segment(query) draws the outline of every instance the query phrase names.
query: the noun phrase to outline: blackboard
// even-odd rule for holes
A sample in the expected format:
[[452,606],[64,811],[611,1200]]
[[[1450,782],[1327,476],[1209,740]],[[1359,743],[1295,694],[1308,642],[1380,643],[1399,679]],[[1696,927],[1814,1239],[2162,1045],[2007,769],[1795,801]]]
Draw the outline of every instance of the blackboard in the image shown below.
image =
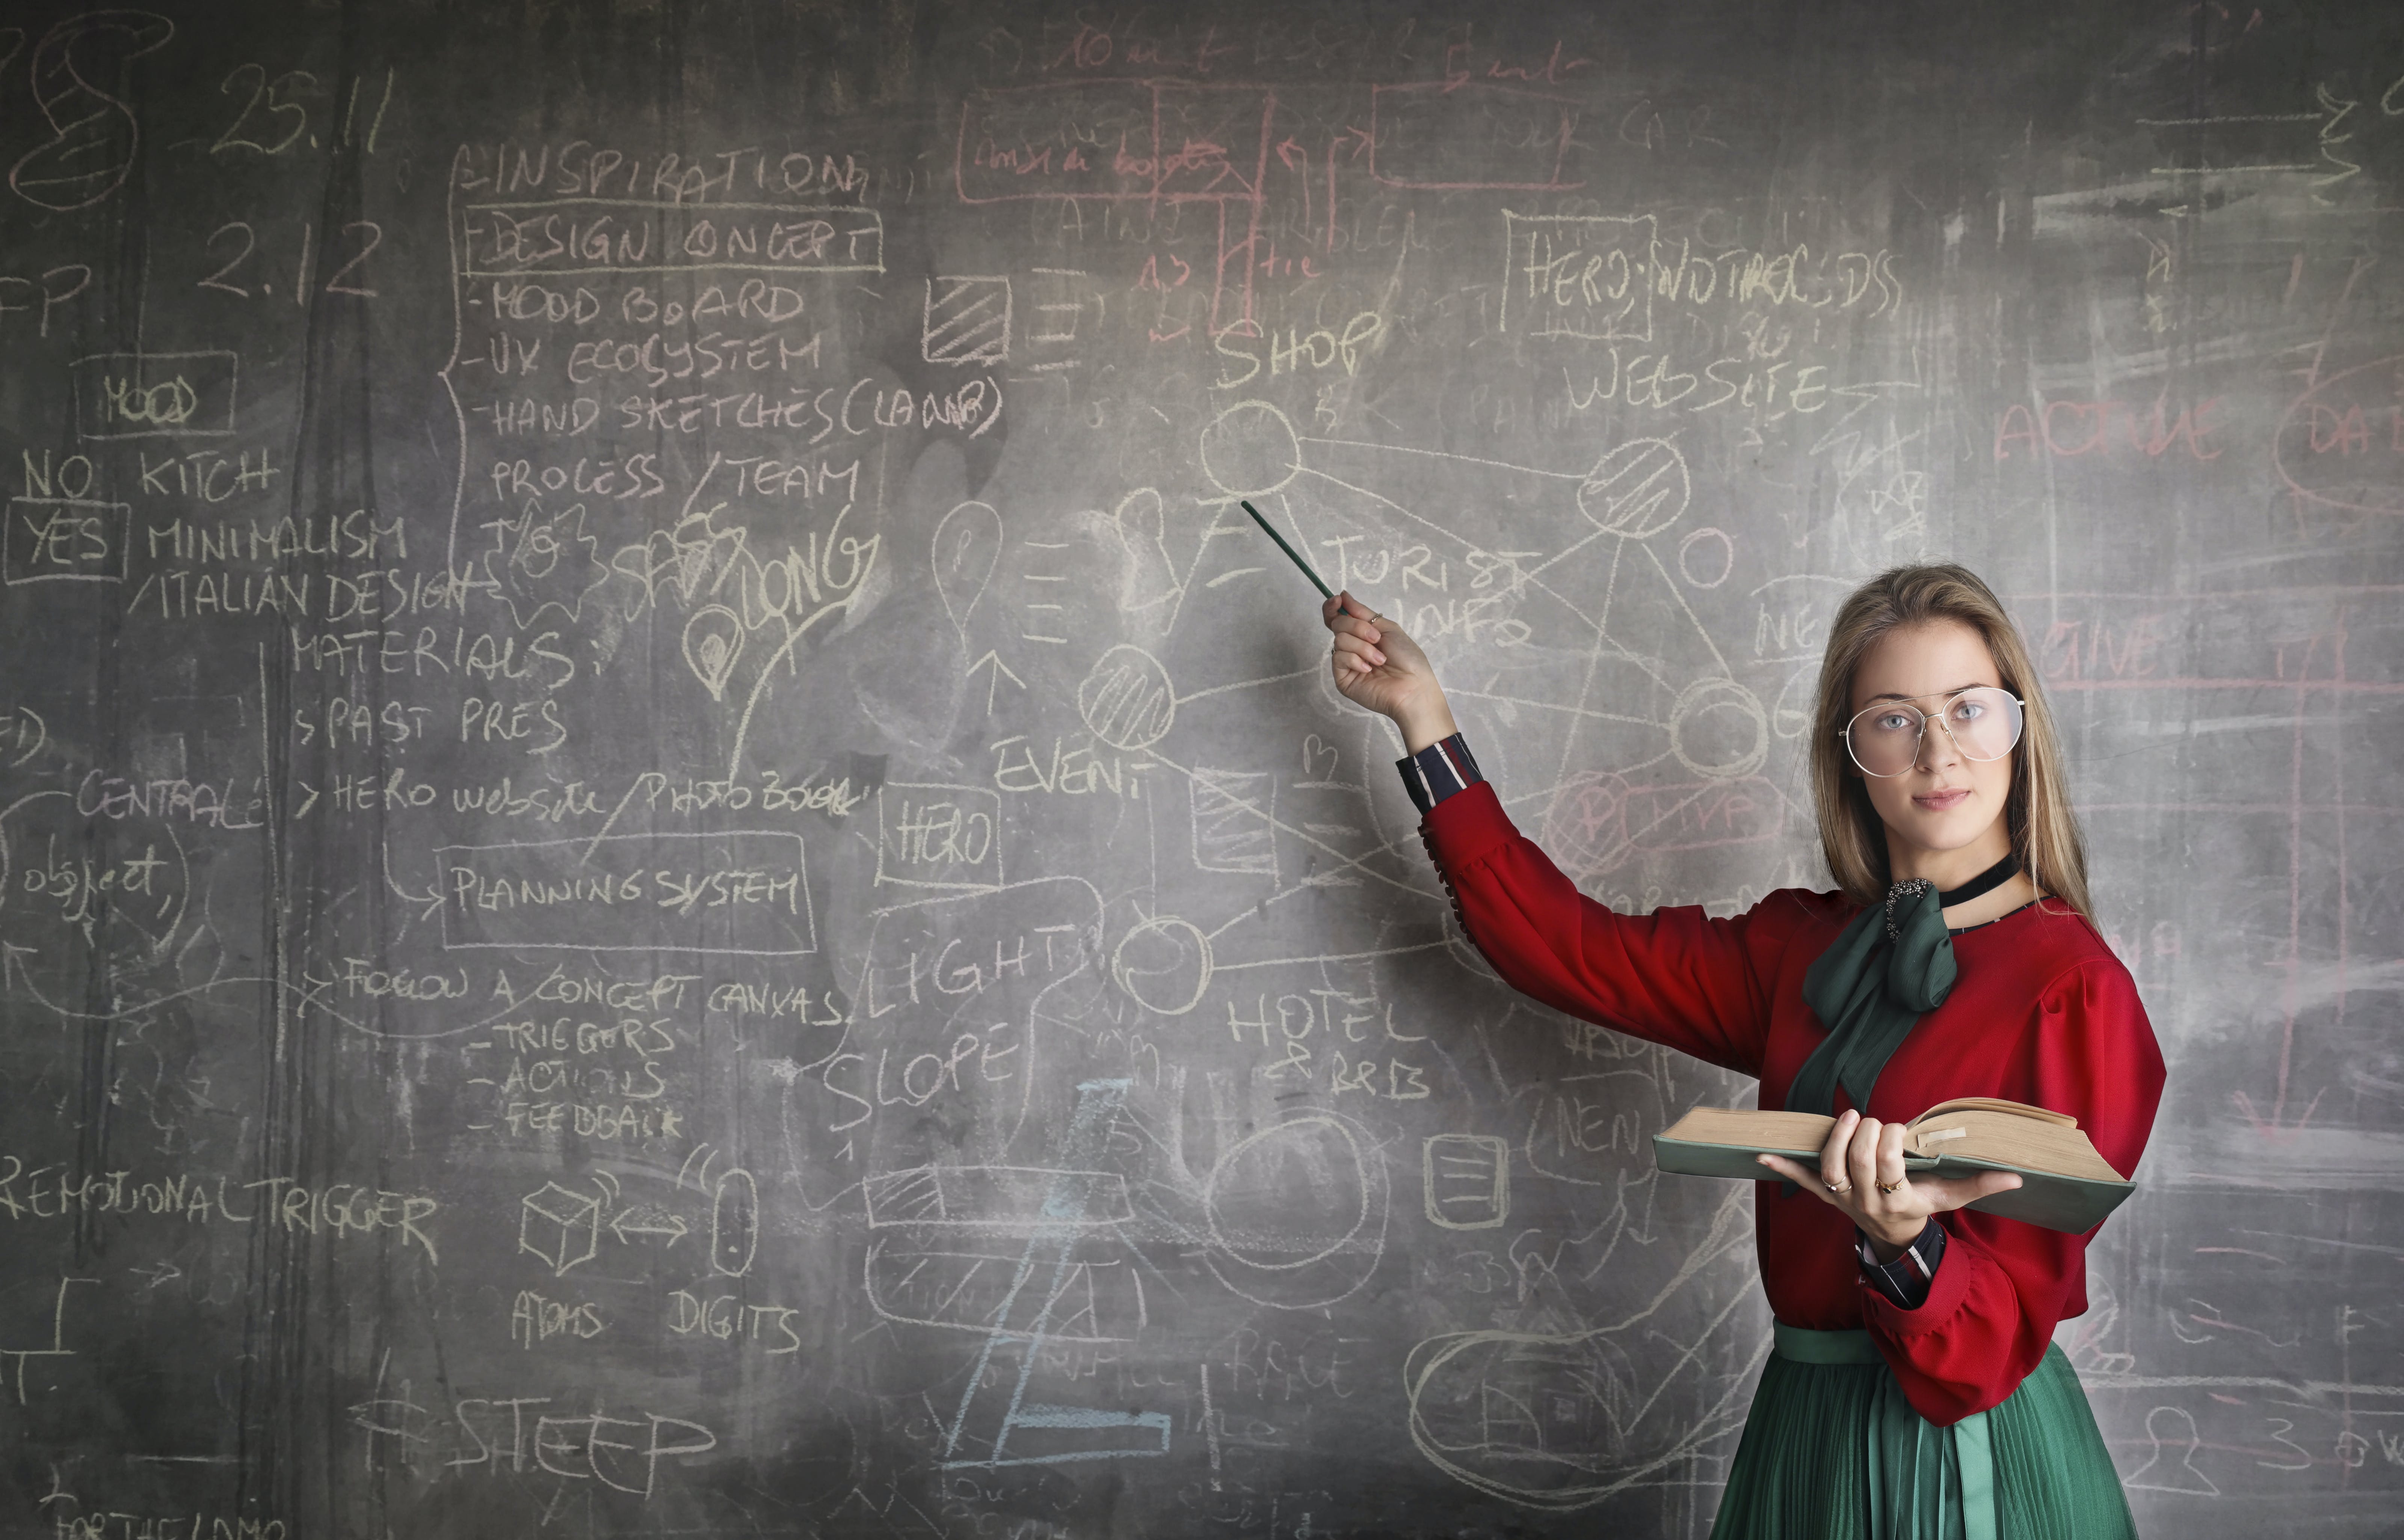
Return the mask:
[[1642,6],[471,4],[27,5],[0,23],[0,1533],[99,1540],[311,1540],[328,1536],[1703,1534],[1768,1342],[1741,1188],[1654,1173],[1647,1136],[1746,1082],[1512,996],[1454,929],[1390,763],[1393,735],[1332,693],[1311,593],[1234,507],[1245,496],[1427,644],[1513,813],[1599,899],[1737,912],[1778,886],[1820,886],[1801,741],[1823,628],[1848,585],[1896,560],[1963,559],[2006,595],[2066,728],[2104,931],[2143,988],[2173,1073],[2138,1194],[2090,1251],[2090,1312],[2061,1327],[2146,1532],[2394,1534],[2404,1458],[2397,750],[2404,494],[2404,31],[2392,5]]

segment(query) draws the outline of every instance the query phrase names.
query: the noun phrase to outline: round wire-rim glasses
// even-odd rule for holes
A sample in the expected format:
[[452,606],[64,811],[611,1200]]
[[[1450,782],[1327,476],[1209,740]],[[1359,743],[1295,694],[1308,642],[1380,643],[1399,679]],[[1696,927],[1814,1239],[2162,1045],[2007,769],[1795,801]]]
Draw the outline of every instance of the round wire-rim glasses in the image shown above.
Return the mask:
[[1927,722],[1936,721],[1964,758],[1983,763],[2001,759],[2018,745],[2024,728],[2023,702],[1998,687],[1979,686],[1950,693],[1936,714],[1922,712],[1909,701],[1889,700],[1873,705],[1855,714],[1839,733],[1855,765],[1866,775],[1884,779],[1905,774],[1918,762]]

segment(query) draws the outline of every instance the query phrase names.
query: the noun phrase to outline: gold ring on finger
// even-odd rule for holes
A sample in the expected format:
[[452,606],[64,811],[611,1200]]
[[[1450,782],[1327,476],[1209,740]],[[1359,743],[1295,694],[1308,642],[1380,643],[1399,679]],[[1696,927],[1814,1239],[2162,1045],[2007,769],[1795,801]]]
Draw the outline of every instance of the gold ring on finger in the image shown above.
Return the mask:
[[1907,1183],[1908,1178],[1892,1183],[1877,1183],[1878,1190],[1882,1194],[1891,1195],[1901,1190]]
[[1830,1183],[1824,1181],[1824,1184],[1830,1193],[1840,1196],[1850,1193],[1852,1189],[1852,1183],[1848,1182],[1841,1183]]

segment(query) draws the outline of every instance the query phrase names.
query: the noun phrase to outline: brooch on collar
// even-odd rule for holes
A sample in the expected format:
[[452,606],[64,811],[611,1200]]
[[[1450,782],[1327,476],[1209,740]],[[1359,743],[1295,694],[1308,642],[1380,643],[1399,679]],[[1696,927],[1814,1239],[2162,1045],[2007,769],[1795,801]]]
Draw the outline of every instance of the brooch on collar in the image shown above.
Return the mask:
[[1899,902],[1916,900],[1936,890],[1933,881],[1923,877],[1917,877],[1896,883],[1890,888],[1885,900],[1885,931],[1892,944],[1900,945],[1901,937],[1894,916]]

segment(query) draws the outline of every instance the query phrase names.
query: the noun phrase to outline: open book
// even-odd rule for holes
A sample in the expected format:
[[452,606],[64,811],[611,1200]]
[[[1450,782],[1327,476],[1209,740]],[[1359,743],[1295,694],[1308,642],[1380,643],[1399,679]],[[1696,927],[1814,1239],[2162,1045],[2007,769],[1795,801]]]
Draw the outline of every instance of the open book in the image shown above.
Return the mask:
[[[1970,1177],[1986,1170],[2009,1170],[2022,1176],[2021,1187],[1978,1199],[1969,1208],[2074,1234],[2093,1228],[2132,1192],[2135,1184],[2107,1165],[2071,1116],[2031,1105],[1996,1098],[1971,1097],[1941,1102],[1907,1125],[1904,1163],[1908,1173],[1948,1178]],[[1657,1165],[1664,1172],[1777,1181],[1780,1174],[1754,1159],[1761,1153],[1782,1155],[1814,1168],[1836,1119],[1816,1113],[1698,1107],[1654,1139]]]

